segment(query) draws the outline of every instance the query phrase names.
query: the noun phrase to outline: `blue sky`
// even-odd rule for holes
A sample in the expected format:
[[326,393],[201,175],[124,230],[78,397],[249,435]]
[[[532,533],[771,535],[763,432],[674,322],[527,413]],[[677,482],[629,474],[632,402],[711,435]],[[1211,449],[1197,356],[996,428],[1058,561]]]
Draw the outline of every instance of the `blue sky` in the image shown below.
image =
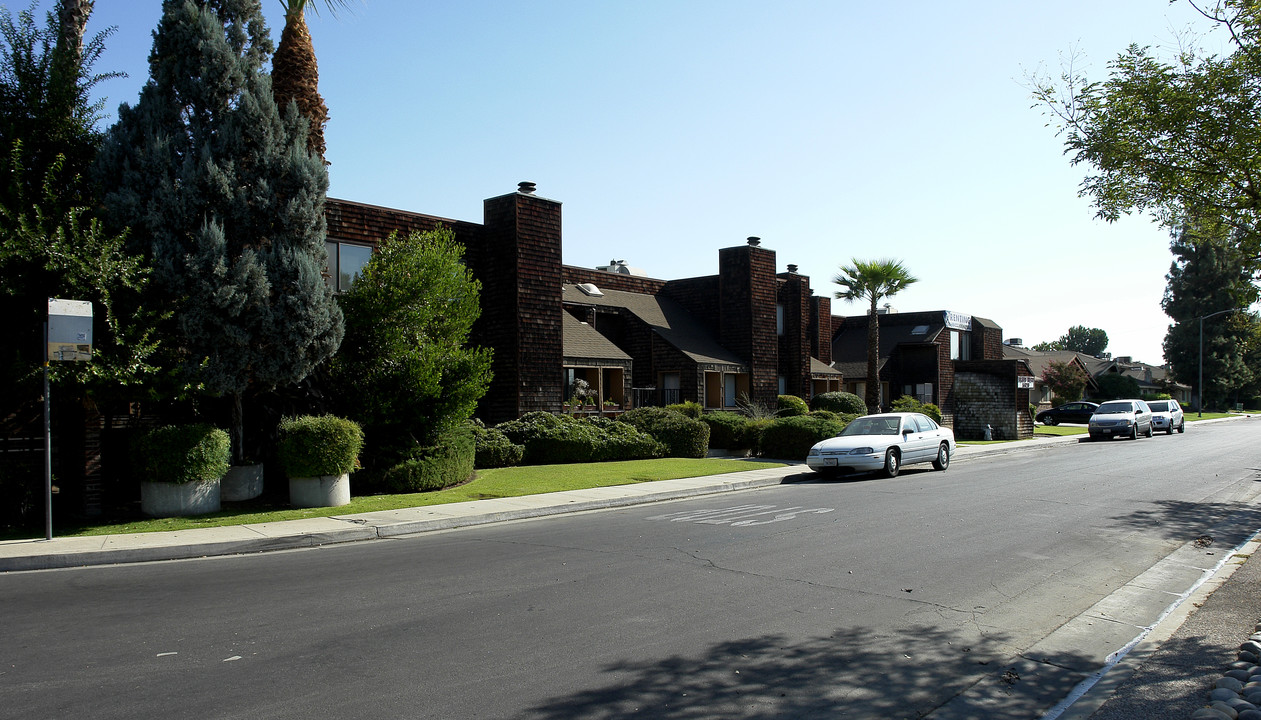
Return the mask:
[[[903,2],[895,6],[839,0],[766,2],[741,0],[454,2],[364,0],[349,12],[308,16],[331,118],[326,132],[332,196],[480,223],[483,199],[516,190],[517,181],[534,181],[540,195],[563,202],[564,263],[592,267],[616,258],[666,280],[716,273],[718,248],[738,245],[754,234],[776,252],[780,272],[796,263],[817,295],[834,295],[837,267],[853,259],[900,258],[921,281],[890,301],[898,311],[948,309],[990,318],[1028,345],[1057,338],[1074,324],[1105,329],[1111,353],[1158,364],[1168,320],[1159,307],[1170,263],[1169,234],[1141,216],[1105,224],[1076,192],[1085,170],[1073,167],[1026,86],[1030,72],[1059,73],[1061,56],[1077,49],[1095,78],[1103,78],[1107,63],[1131,42],[1172,49],[1185,27],[1208,30],[1187,3],[1152,0]],[[148,74],[147,59],[162,4],[156,0],[99,1],[88,32],[116,26],[96,71],[125,71],[130,77],[98,85],[111,121],[119,102],[134,102]],[[283,24],[279,2],[262,5],[275,40]],[[834,314],[860,314],[864,308],[835,300]]]

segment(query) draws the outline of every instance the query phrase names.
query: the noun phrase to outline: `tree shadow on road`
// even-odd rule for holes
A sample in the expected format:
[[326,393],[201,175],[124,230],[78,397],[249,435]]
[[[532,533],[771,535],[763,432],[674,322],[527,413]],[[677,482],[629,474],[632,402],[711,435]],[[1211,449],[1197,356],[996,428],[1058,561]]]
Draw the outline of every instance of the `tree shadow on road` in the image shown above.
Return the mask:
[[1245,503],[1213,503],[1167,500],[1154,503],[1152,507],[1116,516],[1112,518],[1121,526],[1158,532],[1165,539],[1187,542],[1198,540],[1203,546],[1231,547],[1247,539],[1261,526],[1261,507]]
[[[831,634],[794,642],[780,635],[768,635],[714,644],[695,655],[612,663],[601,669],[609,677],[605,685],[550,699],[523,716],[540,720],[609,719],[635,716],[675,720],[707,718],[772,718],[861,717],[920,718],[975,684],[989,687],[991,696],[1011,695],[1015,703],[1030,703],[1028,698],[1016,699],[1028,663],[1003,665],[1007,638],[1000,634],[984,636],[930,627],[913,627],[880,637],[862,628],[842,628]],[[1055,690],[1060,695],[1024,716],[1034,716],[1068,693],[1082,676],[1051,666],[1044,666],[1063,675]],[[1083,657],[1060,658],[1080,666]]]

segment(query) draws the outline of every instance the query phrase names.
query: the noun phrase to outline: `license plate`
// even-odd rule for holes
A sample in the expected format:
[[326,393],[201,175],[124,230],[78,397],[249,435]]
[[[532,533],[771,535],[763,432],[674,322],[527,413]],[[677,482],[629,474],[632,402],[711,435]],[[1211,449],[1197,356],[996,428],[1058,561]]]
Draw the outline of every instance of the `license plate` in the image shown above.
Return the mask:
[[833,458],[829,457],[830,458],[824,458],[824,466],[837,466],[837,458]]

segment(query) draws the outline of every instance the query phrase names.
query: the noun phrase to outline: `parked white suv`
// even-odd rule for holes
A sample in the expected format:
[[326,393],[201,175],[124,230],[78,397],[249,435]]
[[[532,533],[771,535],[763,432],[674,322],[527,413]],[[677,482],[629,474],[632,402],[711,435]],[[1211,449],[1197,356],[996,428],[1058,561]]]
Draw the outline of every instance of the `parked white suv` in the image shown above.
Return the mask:
[[1136,399],[1122,399],[1103,402],[1089,420],[1088,431],[1091,440],[1095,440],[1120,436],[1136,439],[1140,434],[1149,437],[1153,436],[1153,413],[1144,401]]
[[1171,399],[1167,400],[1152,401],[1148,403],[1153,415],[1152,424],[1155,430],[1163,430],[1172,435],[1175,430],[1180,433],[1185,432],[1185,417],[1184,412],[1177,401]]

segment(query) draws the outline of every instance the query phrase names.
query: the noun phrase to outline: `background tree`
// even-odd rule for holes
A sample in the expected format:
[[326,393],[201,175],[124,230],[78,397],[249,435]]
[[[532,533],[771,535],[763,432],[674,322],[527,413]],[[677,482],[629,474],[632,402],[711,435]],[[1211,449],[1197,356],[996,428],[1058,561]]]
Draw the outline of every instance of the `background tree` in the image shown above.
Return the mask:
[[340,298],[347,320],[346,337],[333,364],[333,374],[348,415],[362,423],[377,463],[389,465],[409,456],[416,448],[435,444],[445,433],[468,420],[490,382],[491,350],[467,347],[470,330],[480,313],[479,299],[480,285],[462,263],[463,248],[448,228],[405,236],[391,235],[375,251],[350,290]]
[[151,301],[175,310],[171,332],[181,352],[183,377],[203,391],[232,398],[234,457],[239,462],[243,445],[242,396],[299,382],[336,351],[343,332],[342,314],[321,274],[326,264],[324,202],[328,180],[324,163],[306,148],[307,124],[292,107],[283,117],[273,101],[270,79],[262,70],[273,49],[258,0],[165,0],[150,57],[150,76],[135,106],[121,105],[118,122],[109,130],[100,158],[105,207],[116,225],[132,222],[134,246],[153,259],[155,287]]
[[1089,379],[1087,373],[1075,362],[1051,361],[1043,370],[1041,378],[1046,385],[1051,388],[1056,404],[1080,399]]
[[1033,347],[1037,351],[1072,351],[1106,359],[1111,355],[1105,352],[1109,341],[1105,331],[1098,328],[1089,328],[1078,325],[1069,328],[1067,332],[1055,341],[1039,343]]
[[878,368],[879,342],[879,322],[877,308],[880,299],[893,296],[918,280],[909,273],[900,261],[889,259],[870,261],[861,261],[855,258],[850,266],[841,266],[841,273],[833,277],[833,282],[845,288],[835,293],[836,298],[852,301],[865,299],[869,301],[867,367],[865,401],[870,413],[880,412],[881,398]]
[[[280,41],[272,60],[273,98],[283,113],[290,102],[294,102],[300,114],[307,119],[309,128],[307,142],[308,148],[323,160],[326,149],[324,130],[329,116],[326,103],[318,91],[318,66],[312,40],[304,18],[305,8],[317,8],[306,0],[280,0],[285,12],[285,22]],[[325,5],[332,11],[348,5],[344,0],[325,0]]]
[[[1201,323],[1198,318],[1223,310],[1247,308],[1258,300],[1259,292],[1243,259],[1243,250],[1236,238],[1240,231],[1210,219],[1184,225],[1174,237],[1170,247],[1175,258],[1170,270],[1162,307],[1175,322],[1168,330],[1163,343],[1165,357],[1175,378],[1183,383],[1197,387],[1201,368],[1200,337]],[[1249,365],[1246,353],[1255,334],[1256,318],[1243,311],[1205,319],[1203,323],[1203,366],[1204,388],[1195,388],[1204,405],[1219,407],[1231,396],[1250,385],[1260,368]]]
[[1098,386],[1098,399],[1105,400],[1124,398],[1140,398],[1141,389],[1136,379],[1119,373],[1106,373],[1099,376],[1096,381]]
[[33,8],[14,16],[0,7],[0,275],[0,333],[5,338],[0,363],[9,392],[4,393],[6,403],[25,401],[31,394],[12,391],[34,380],[43,361],[41,330],[49,296],[91,301],[94,307],[93,362],[56,364],[50,370],[59,383],[74,382],[77,392],[101,393],[151,378],[156,369],[151,363],[155,345],[149,333],[158,316],[139,306],[148,271],[139,257],[127,254],[123,233],[106,233],[94,216],[96,191],[85,175],[97,152],[102,135],[96,128],[102,103],[90,101],[91,89],[100,81],[118,74],[93,74],[92,67],[101,54],[109,31],[99,33],[85,44],[82,35],[92,3],[79,2],[76,9],[47,14],[44,27],[37,26]]
[[1261,215],[1261,156],[1254,151],[1261,142],[1261,71],[1261,6],[1251,0],[1223,0],[1201,14],[1228,31],[1236,49],[1226,56],[1203,53],[1185,46],[1171,62],[1159,59],[1150,48],[1132,45],[1109,65],[1110,73],[1105,81],[1090,81],[1068,64],[1058,80],[1032,78],[1034,98],[1045,107],[1064,140],[1074,165],[1081,164],[1092,168],[1081,185],[1081,195],[1091,197],[1100,217],[1114,221],[1121,213],[1150,211],[1171,230],[1188,218],[1217,217],[1230,227],[1245,231],[1230,238],[1243,246],[1243,256],[1251,262],[1259,257],[1258,219]]

